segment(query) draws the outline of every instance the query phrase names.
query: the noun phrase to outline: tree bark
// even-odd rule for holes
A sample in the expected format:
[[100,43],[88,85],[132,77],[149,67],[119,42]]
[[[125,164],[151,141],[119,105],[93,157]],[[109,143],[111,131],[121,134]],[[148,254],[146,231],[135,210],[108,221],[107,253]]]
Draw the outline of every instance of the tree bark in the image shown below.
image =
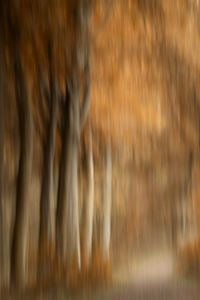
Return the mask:
[[16,97],[18,108],[21,147],[20,152],[19,169],[18,173],[17,186],[16,207],[15,212],[15,217],[13,233],[11,260],[11,270],[12,282],[13,284],[23,288],[26,282],[26,261],[27,243],[29,203],[30,194],[29,191],[31,176],[32,159],[33,133],[33,124],[30,100],[28,96],[26,83],[24,75],[21,64],[20,55],[19,57],[18,49],[15,49],[16,53],[15,62],[15,75],[16,93]]
[[[42,181],[42,185],[40,205],[40,221],[39,244],[39,255],[40,259],[39,263],[42,263],[45,255],[47,260],[54,254],[55,238],[55,221],[54,198],[54,167],[55,145],[56,127],[57,123],[58,107],[58,89],[56,80],[56,72],[54,62],[53,50],[53,46],[49,38],[48,49],[49,71],[49,77],[50,93],[49,97],[50,107],[50,119],[48,129],[47,137],[44,154],[43,176]],[[39,271],[41,268],[43,266],[39,266]]]
[[59,190],[59,194],[57,210],[57,233],[59,250],[63,260],[70,264],[71,261],[74,255],[79,268],[81,264],[80,259],[80,245],[79,222],[79,210],[78,187],[78,149],[80,136],[79,127],[80,118],[79,111],[79,87],[75,83],[77,79],[73,77],[71,87],[68,86],[68,102],[67,100],[68,108],[68,114],[65,126],[65,131],[64,135],[63,148],[61,159]]
[[110,141],[107,147],[106,151],[105,172],[105,182],[104,187],[103,208],[103,258],[105,262],[109,261],[110,249],[110,245],[111,225],[111,216],[112,196],[112,159],[111,146]]
[[82,130],[84,126],[86,121],[89,110],[90,102],[90,70],[89,55],[88,55],[84,70],[85,80],[84,84],[83,99],[81,107],[80,116],[80,127]]
[[84,263],[86,270],[89,266],[90,260],[91,259],[92,247],[93,225],[94,203],[94,166],[93,157],[92,138],[91,129],[89,129],[89,133],[88,152],[86,157],[87,163],[87,179],[88,187],[86,191],[87,193],[84,200],[85,201],[84,205],[83,222],[84,226],[83,233],[83,244],[82,248]]
[[184,185],[182,189],[181,198],[181,208],[180,206],[181,211],[181,215],[179,229],[179,237],[180,235],[181,239],[186,238],[186,234],[188,233],[189,228],[189,200],[191,189],[192,181],[193,161],[193,155],[192,151],[189,155],[188,164],[188,169],[187,171],[185,180]]
[[5,120],[4,119],[4,114],[5,92],[5,79],[4,81],[5,73],[5,55],[3,45],[2,31],[0,31],[0,67],[1,65],[0,72],[0,275],[1,273],[0,280],[0,286],[4,287],[8,285],[8,275],[7,277],[8,270],[7,259],[7,255],[8,247],[7,249],[8,241],[8,234],[6,231],[5,208],[5,201],[3,196],[4,178],[3,164],[4,152],[4,129],[5,131],[4,124]]
[[[81,268],[80,245],[79,216],[78,178],[78,149],[80,141],[80,133],[86,119],[89,107],[90,93],[89,63],[88,42],[89,44],[88,34],[89,2],[84,0],[80,0],[76,8],[76,13],[74,14],[74,18],[76,40],[72,56],[73,64],[73,71],[68,81],[68,94],[69,98],[68,105],[68,120],[65,126],[65,130],[61,160],[60,176],[59,181],[59,192],[57,210],[57,241],[62,260],[67,260],[69,264],[75,258],[78,268]],[[80,92],[80,86],[81,71],[84,66],[85,78],[82,105],[81,107]]]
[[56,222],[56,227],[57,247],[58,255],[64,263],[66,260],[67,238],[66,232],[67,228],[67,206],[69,199],[70,195],[71,175],[71,150],[72,152],[71,145],[71,138],[70,134],[71,134],[69,126],[69,119],[70,101],[69,96],[67,91],[64,116],[65,123],[62,141],[63,141],[62,148],[60,163],[59,181],[58,186],[58,199],[57,203]]
[[39,255],[41,259],[39,263],[42,263],[43,255],[50,255],[54,253],[55,235],[55,225],[54,202],[54,164],[55,146],[56,124],[57,123],[58,101],[56,93],[55,83],[52,88],[51,97],[50,121],[48,131],[44,154],[44,161],[43,170],[42,187],[40,205],[40,222],[39,245]]
[[78,125],[79,119],[79,110],[77,115],[77,108],[73,108],[75,109],[74,113],[74,117],[76,118],[75,124],[76,122],[78,126],[75,125],[75,126],[72,130],[72,145],[71,168],[71,195],[69,203],[68,225],[69,247],[68,245],[69,251],[69,258],[71,261],[74,257],[75,258],[77,265],[79,269],[81,268],[80,247],[80,243],[79,220],[79,209],[78,176],[78,153],[79,139],[77,129],[79,130],[79,125]]

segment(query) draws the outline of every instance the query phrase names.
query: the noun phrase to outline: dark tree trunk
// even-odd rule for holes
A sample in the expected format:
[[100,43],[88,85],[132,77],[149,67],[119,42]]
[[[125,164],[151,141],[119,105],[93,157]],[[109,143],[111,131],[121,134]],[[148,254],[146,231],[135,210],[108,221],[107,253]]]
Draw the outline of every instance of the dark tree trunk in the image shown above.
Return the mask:
[[[39,245],[39,265],[46,258],[42,256],[48,256],[54,254],[55,236],[55,225],[54,202],[54,166],[55,144],[55,139],[57,119],[58,105],[57,99],[56,90],[55,86],[53,86],[51,94],[51,99],[50,120],[45,148],[44,155],[43,176],[42,181],[42,185],[40,205],[40,222]],[[40,271],[40,265],[39,269]]]
[[72,132],[71,137],[72,135],[71,170],[71,195],[69,203],[68,225],[69,233],[68,231],[69,237],[70,249],[69,258],[70,260],[74,258],[80,270],[81,265],[80,252],[80,243],[79,220],[79,209],[78,176],[78,152],[80,136],[80,106],[79,108],[80,103],[80,99],[78,91],[80,89],[75,87],[74,91],[71,91],[71,97],[72,117],[70,120],[70,129]]
[[17,191],[16,200],[15,219],[14,224],[12,245],[11,262],[11,278],[13,284],[23,288],[26,282],[26,260],[27,244],[29,203],[30,197],[29,189],[30,185],[32,161],[33,132],[33,124],[30,100],[28,96],[28,92],[27,85],[24,74],[22,68],[20,57],[18,53],[18,49],[15,49],[16,53],[15,64],[15,75],[16,93],[16,97],[18,108],[20,135],[21,146],[20,151],[19,167],[17,183]]
[[6,275],[7,271],[7,252],[8,250],[6,246],[7,246],[8,236],[7,238],[8,233],[6,233],[5,207],[5,204],[3,196],[4,176],[3,168],[4,146],[4,122],[5,122],[4,118],[5,84],[5,79],[4,81],[5,73],[5,57],[4,53],[3,44],[2,32],[0,29],[0,67],[1,65],[0,72],[0,275],[1,273],[0,280],[0,287],[3,286],[3,287],[8,284],[8,280]]
[[80,246],[78,202],[78,156],[79,134],[79,101],[78,88],[72,84],[67,93],[68,95],[66,103],[67,109],[67,115],[66,117],[62,151],[61,160],[59,184],[59,189],[57,211],[57,240],[59,251],[63,261],[69,264],[72,262],[73,255],[75,256],[79,267],[80,267]]
[[69,114],[70,114],[69,110],[70,102],[69,95],[67,89],[66,98],[65,108],[64,115],[64,127],[62,139],[62,149],[60,161],[59,183],[58,184],[58,199],[57,204],[56,221],[57,253],[61,261],[65,261],[66,257],[67,238],[66,234],[67,226],[67,206],[68,200],[70,196],[70,189],[71,181],[70,183],[71,176],[70,172],[71,166],[71,142],[69,124]]
[[90,70],[89,53],[88,55],[84,69],[84,74],[85,80],[84,84],[83,99],[81,107],[80,116],[80,127],[82,130],[84,126],[87,119],[88,114],[89,110],[90,102]]

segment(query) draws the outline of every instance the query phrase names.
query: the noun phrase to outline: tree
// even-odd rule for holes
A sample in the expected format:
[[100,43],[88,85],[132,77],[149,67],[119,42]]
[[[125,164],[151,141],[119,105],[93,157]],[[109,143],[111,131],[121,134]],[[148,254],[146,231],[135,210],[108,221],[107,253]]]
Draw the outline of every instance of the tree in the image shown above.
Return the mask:
[[[80,142],[80,135],[84,125],[88,112],[90,97],[90,72],[89,49],[89,29],[90,1],[84,0],[80,0],[74,8],[74,25],[76,29],[75,36],[75,43],[72,58],[73,63],[72,66],[73,69],[66,83],[66,104],[65,127],[63,137],[63,144],[62,148],[60,172],[59,179],[59,188],[57,210],[57,219],[56,226],[58,250],[61,255],[63,262],[70,264],[74,258],[79,269],[81,268],[80,253],[80,243],[79,220],[78,177],[78,150]],[[82,71],[84,74],[83,91],[81,92],[81,75]],[[83,95],[83,99],[81,102],[81,93]]]
[[105,177],[104,184],[103,205],[103,254],[103,259],[106,263],[107,262],[109,261],[110,249],[110,245],[111,225],[111,216],[112,196],[112,157],[111,146],[110,142],[107,146],[106,152],[105,163]]
[[5,24],[3,23],[4,19],[4,7],[1,2],[0,5],[1,14],[0,19],[0,74],[0,268],[1,270],[0,285],[4,286],[8,284],[8,278],[5,277],[7,272],[6,267],[7,267],[6,262],[7,261],[6,257],[7,257],[6,253],[7,249],[6,247],[8,238],[6,233],[5,212],[5,204],[3,192],[4,180],[4,170],[3,166],[4,148],[4,142],[5,136],[4,132],[5,128],[4,123],[4,116],[5,86],[5,75],[6,71],[5,60],[5,35],[4,28]]
[[21,144],[17,185],[17,190],[16,203],[14,227],[13,232],[11,262],[11,275],[13,284],[19,286],[24,287],[26,282],[26,252],[27,244],[28,224],[29,202],[30,195],[29,192],[31,176],[32,158],[33,136],[33,124],[31,106],[27,84],[27,81],[22,66],[21,58],[19,52],[19,45],[15,45],[14,62],[15,82],[16,98],[17,102],[19,119],[20,137]]
[[54,166],[55,144],[56,127],[58,114],[58,84],[56,81],[56,75],[54,63],[53,49],[53,45],[49,41],[48,50],[49,71],[50,83],[49,82],[50,89],[50,118],[48,126],[47,135],[44,152],[43,175],[42,179],[42,183],[40,205],[40,220],[39,243],[39,270],[40,272],[42,267],[43,261],[48,253],[44,250],[47,249],[54,252],[55,236],[55,226],[54,203],[53,199],[54,195]]
[[87,184],[86,192],[84,196],[83,213],[83,222],[82,251],[83,263],[85,266],[86,270],[88,269],[90,262],[92,252],[92,248],[93,226],[94,204],[94,161],[93,156],[92,135],[91,128],[89,128],[89,132],[88,147],[85,149],[87,150],[86,157],[86,165],[87,177],[87,181],[86,186]]

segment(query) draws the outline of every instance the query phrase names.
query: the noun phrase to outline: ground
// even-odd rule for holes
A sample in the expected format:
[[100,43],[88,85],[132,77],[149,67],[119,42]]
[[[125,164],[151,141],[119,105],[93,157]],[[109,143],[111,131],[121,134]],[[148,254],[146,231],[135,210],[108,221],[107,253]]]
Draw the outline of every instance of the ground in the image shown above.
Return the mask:
[[[128,300],[132,299],[139,300],[180,300],[191,300],[200,299],[200,289],[197,282],[182,279],[177,277],[175,273],[173,261],[173,257],[170,251],[163,250],[159,252],[154,251],[146,255],[140,255],[133,260],[128,267],[122,267],[117,270],[113,280],[113,288],[105,288],[103,292],[101,291],[97,292],[96,295],[91,296],[92,299]],[[82,295],[82,299],[90,299],[88,298],[84,298]]]
[[37,299],[42,300],[104,300],[174,300],[200,300],[200,287],[198,286],[198,282],[177,277],[174,270],[173,257],[170,251],[163,250],[155,251],[147,252],[136,256],[125,265],[117,267],[114,271],[113,281],[110,285],[84,290],[81,292],[70,294],[62,289],[53,289],[47,293],[37,295],[28,295],[23,297],[19,295],[19,297],[15,296],[5,298],[5,300],[18,299],[33,300]]

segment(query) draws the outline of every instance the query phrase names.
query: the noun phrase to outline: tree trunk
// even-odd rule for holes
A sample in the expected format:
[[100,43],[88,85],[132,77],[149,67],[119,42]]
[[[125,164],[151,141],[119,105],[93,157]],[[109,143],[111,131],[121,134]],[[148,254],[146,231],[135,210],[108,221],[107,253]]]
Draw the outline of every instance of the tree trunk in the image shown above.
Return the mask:
[[59,181],[58,184],[58,199],[57,203],[56,222],[56,233],[57,253],[62,262],[66,262],[67,234],[66,236],[67,225],[67,206],[68,200],[70,196],[71,176],[70,169],[71,171],[71,138],[70,134],[71,134],[69,126],[70,101],[67,88],[64,116],[64,120],[65,122],[62,139],[62,149],[60,161]]
[[[58,105],[57,101],[55,83],[53,87],[52,86],[51,99],[50,120],[45,148],[44,155],[43,175],[42,182],[42,187],[40,205],[40,222],[39,245],[39,264],[41,264],[46,255],[49,260],[49,255],[53,255],[54,251],[55,239],[55,225],[54,202],[54,165],[55,145],[56,125],[57,119]],[[42,271],[41,270],[40,265],[38,270]]]
[[8,279],[7,272],[8,274],[7,258],[8,232],[6,232],[5,207],[5,201],[3,197],[4,177],[3,167],[4,147],[4,121],[5,123],[4,116],[4,110],[5,92],[4,94],[5,83],[4,79],[5,73],[5,56],[3,47],[2,32],[0,32],[1,36],[0,37],[0,67],[1,65],[0,72],[0,275],[1,273],[0,280],[0,286],[4,287],[8,285]]
[[186,238],[187,233],[188,235],[189,227],[189,211],[190,209],[189,204],[189,200],[191,189],[192,181],[193,161],[193,154],[192,151],[189,155],[188,165],[188,169],[187,171],[185,180],[184,185],[181,192],[181,203],[180,208],[181,212],[180,216],[179,233],[179,237],[181,240]]
[[83,244],[82,249],[83,255],[84,265],[87,269],[89,266],[90,261],[91,257],[92,247],[93,225],[94,202],[94,167],[93,156],[92,139],[91,130],[90,128],[89,133],[88,152],[86,157],[87,163],[87,173],[88,173],[87,177],[88,183],[87,194],[84,200],[85,204],[84,202],[83,224],[85,224],[83,231]]
[[[18,108],[19,121],[21,146],[20,150],[19,171],[18,170],[17,189],[16,204],[15,219],[13,232],[11,266],[11,270],[12,282],[13,284],[23,288],[26,282],[26,258],[27,244],[28,222],[28,212],[30,194],[29,191],[31,176],[33,136],[33,122],[32,117],[30,100],[27,93],[27,88],[21,64],[20,58],[17,52],[15,62],[15,75],[16,93],[16,97]],[[14,51],[18,51],[17,49]]]
[[103,258],[105,262],[109,262],[110,249],[110,245],[111,225],[111,216],[112,196],[112,158],[111,147],[110,143],[109,143],[106,150],[106,157],[105,166],[106,170],[105,179],[104,191],[103,204]]
[[80,242],[79,221],[79,203],[78,182],[78,147],[79,143],[76,128],[73,128],[72,131],[73,131],[72,136],[72,146],[71,167],[71,196],[69,200],[68,222],[68,228],[69,244],[68,248],[69,252],[69,258],[71,262],[74,258],[79,269],[81,268],[80,249]]
[[[65,125],[65,131],[61,158],[61,162],[59,184],[59,190],[57,210],[57,240],[58,246],[62,259],[66,260],[69,265],[74,258],[79,269],[81,268],[80,247],[79,216],[78,177],[78,149],[80,141],[80,134],[81,130],[84,125],[89,110],[90,94],[90,76],[88,45],[89,44],[88,33],[88,23],[90,6],[88,1],[81,0],[76,7],[76,13],[74,13],[74,19],[76,39],[72,56],[73,64],[73,71],[68,82],[68,94],[69,98],[68,105],[68,119]],[[82,71],[82,67],[84,68],[85,78],[83,96],[83,102],[80,101],[80,79]]]
[[78,157],[79,135],[79,102],[78,87],[73,85],[71,87],[71,91],[68,90],[67,109],[67,116],[65,126],[64,140],[62,149],[60,173],[59,184],[59,194],[57,210],[57,237],[58,247],[63,261],[67,261],[68,264],[71,263],[71,259],[75,256],[79,269],[80,267],[80,245],[79,222],[78,176]]
[[90,68],[89,53],[88,53],[85,64],[84,69],[84,78],[85,78],[84,82],[83,99],[80,112],[80,127],[82,130],[84,126],[87,119],[88,114],[89,110],[90,102],[90,86],[91,82],[90,77]]

